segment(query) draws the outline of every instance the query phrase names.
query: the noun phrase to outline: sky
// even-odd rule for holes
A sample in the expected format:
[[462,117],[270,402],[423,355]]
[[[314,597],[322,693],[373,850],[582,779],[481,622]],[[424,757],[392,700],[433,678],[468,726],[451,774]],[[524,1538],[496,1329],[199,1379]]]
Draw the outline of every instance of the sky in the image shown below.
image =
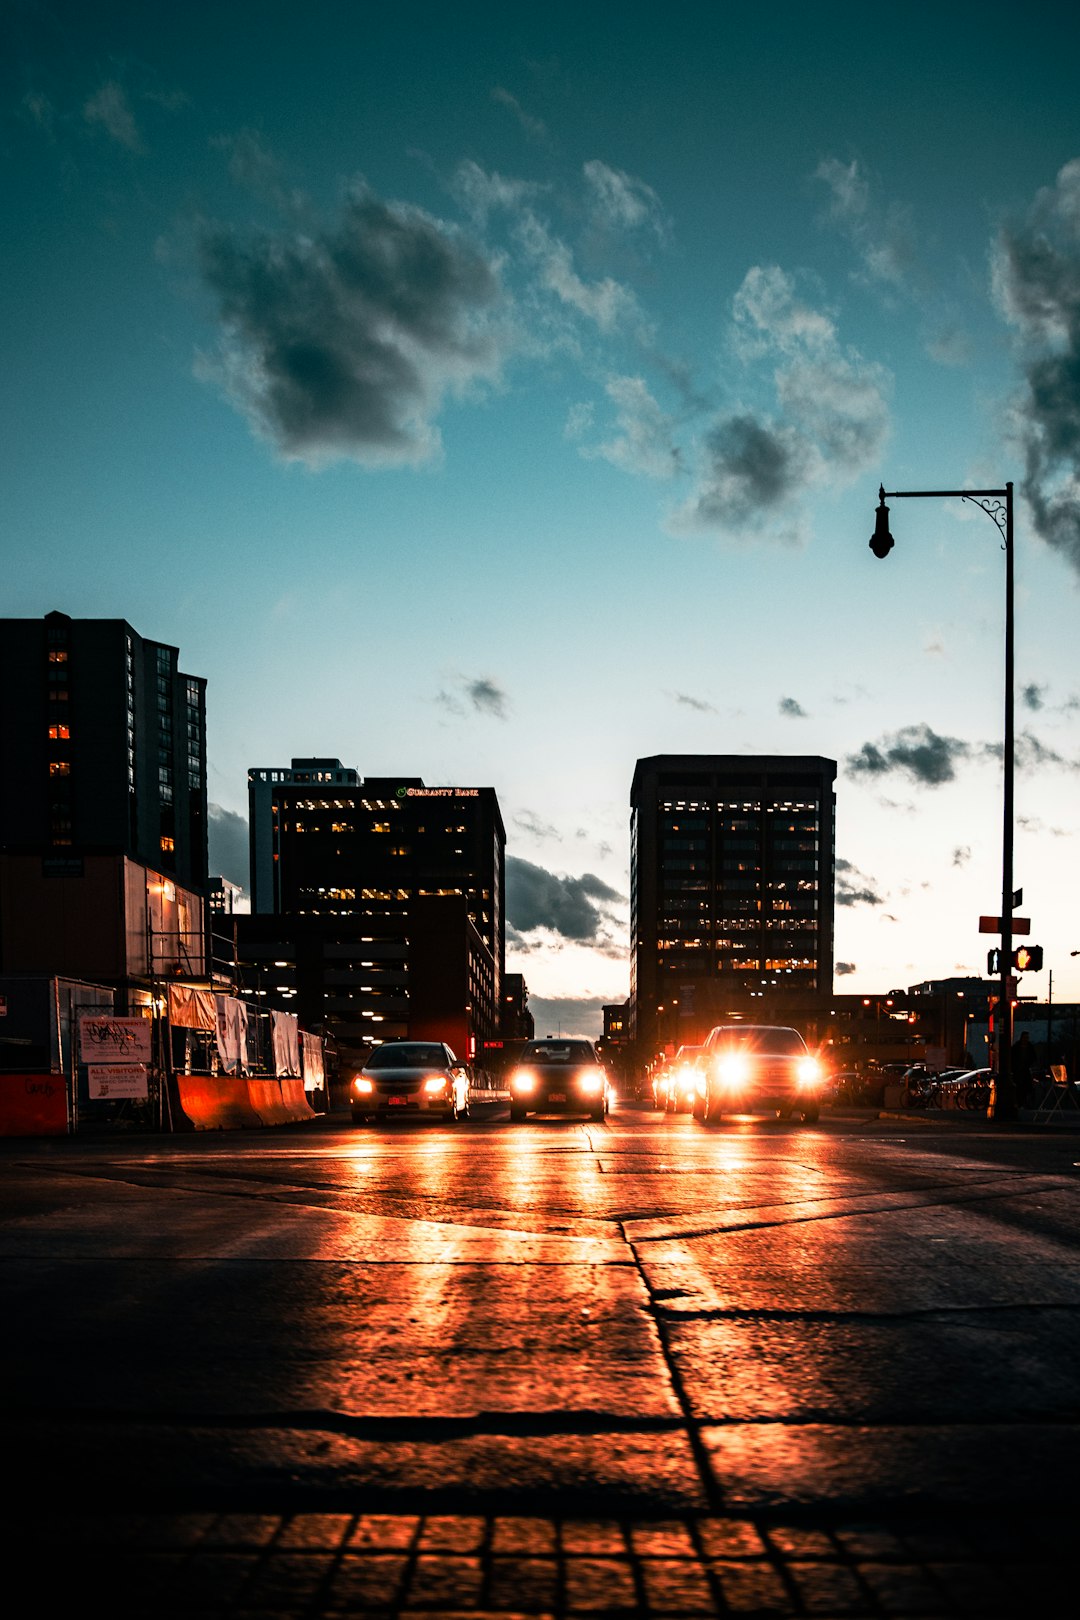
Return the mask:
[[868,548],[878,490],[1016,487],[1016,883],[1047,965],[1020,993],[1080,1000],[1080,654],[1080,108],[1075,91],[1078,15],[1059,4],[679,6],[255,4],[1,3],[0,96],[3,179],[0,531],[7,616],[122,617],[207,680],[211,866],[246,881],[246,770],[319,754],[374,775],[412,774],[432,785],[494,785],[508,831],[508,969],[524,973],[539,1024],[599,1035],[601,1005],[628,995],[629,791],[636,759],[658,753],[813,753],[837,760],[836,990],[864,994],[987,968],[978,916],[1000,911],[1005,569],[998,527],[958,499],[891,502],[892,555],[878,562]]

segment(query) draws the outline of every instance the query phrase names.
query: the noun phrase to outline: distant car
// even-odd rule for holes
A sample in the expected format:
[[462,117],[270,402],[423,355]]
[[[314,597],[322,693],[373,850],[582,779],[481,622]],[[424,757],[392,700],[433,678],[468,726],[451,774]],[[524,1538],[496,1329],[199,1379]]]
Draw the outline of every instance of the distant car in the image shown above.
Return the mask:
[[725,1112],[738,1113],[769,1110],[788,1120],[797,1112],[805,1123],[817,1121],[826,1077],[822,1064],[809,1052],[801,1035],[794,1027],[728,1024],[715,1027],[706,1040],[694,1109],[695,1118],[702,1121],[718,1121]]
[[692,1111],[704,1058],[704,1046],[681,1046],[668,1067],[663,1071],[662,1088],[662,1100],[657,1103],[669,1112]]
[[353,1081],[350,1090],[350,1104],[353,1122],[358,1125],[371,1120],[413,1116],[454,1120],[469,1117],[469,1073],[445,1043],[426,1041],[387,1041],[376,1048]]
[[529,1113],[583,1113],[598,1121],[604,1120],[609,1108],[610,1094],[607,1074],[590,1042],[583,1039],[550,1039],[527,1041],[509,1078],[511,1121],[524,1120]]

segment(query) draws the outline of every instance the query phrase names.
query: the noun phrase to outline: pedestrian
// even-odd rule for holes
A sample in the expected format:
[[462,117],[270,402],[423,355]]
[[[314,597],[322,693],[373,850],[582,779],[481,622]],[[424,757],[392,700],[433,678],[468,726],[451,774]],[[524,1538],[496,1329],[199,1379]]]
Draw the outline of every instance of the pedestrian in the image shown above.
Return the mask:
[[1034,1085],[1034,1051],[1031,1045],[1029,1032],[1025,1029],[1011,1049],[1012,1065],[1012,1075],[1018,1106],[1027,1107],[1032,1106]]

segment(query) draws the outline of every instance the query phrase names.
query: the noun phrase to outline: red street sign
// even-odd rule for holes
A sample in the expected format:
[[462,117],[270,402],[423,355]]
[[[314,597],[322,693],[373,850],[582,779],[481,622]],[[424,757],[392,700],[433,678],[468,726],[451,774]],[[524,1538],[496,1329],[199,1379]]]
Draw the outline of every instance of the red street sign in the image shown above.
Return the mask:
[[[998,916],[979,916],[979,933],[1001,934],[1003,930],[1002,918]],[[1012,917],[1011,922],[1011,931],[1013,935],[1025,935],[1031,932],[1031,923],[1029,918]]]

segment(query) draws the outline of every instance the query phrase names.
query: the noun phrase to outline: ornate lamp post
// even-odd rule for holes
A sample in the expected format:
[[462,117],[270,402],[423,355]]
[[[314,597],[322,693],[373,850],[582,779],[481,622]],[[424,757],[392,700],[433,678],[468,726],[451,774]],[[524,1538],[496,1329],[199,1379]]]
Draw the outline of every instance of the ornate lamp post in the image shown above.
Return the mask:
[[[1016,1099],[1012,1073],[1012,953],[1014,785],[1014,573],[1013,550],[1013,485],[1010,481],[1001,489],[979,490],[888,491],[888,498],[959,498],[981,508],[995,524],[1001,536],[1006,565],[1003,787],[1003,824],[1001,878],[1001,912],[1000,991],[998,1003],[997,1082],[994,1115],[1000,1119],[1016,1118]],[[894,544],[888,525],[887,492],[880,485],[875,530],[869,544],[876,557],[884,559]]]

